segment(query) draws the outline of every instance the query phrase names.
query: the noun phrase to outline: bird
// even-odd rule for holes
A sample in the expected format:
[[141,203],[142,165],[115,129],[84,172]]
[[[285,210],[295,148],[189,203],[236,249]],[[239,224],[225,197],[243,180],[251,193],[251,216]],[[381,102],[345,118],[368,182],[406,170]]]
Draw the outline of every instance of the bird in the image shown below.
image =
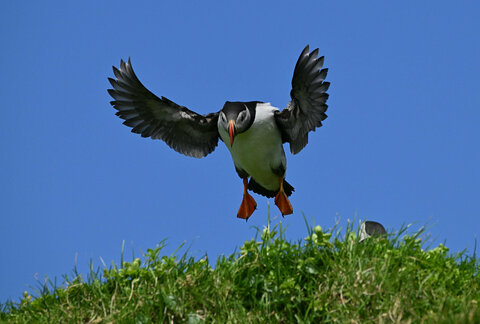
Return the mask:
[[329,82],[325,81],[329,69],[323,68],[324,56],[319,57],[319,48],[311,51],[307,44],[299,56],[294,69],[290,94],[291,99],[286,107],[280,110],[267,102],[257,101],[226,101],[221,110],[203,115],[177,104],[163,96],[158,97],[147,89],[139,80],[133,70],[130,57],[126,62],[122,59],[118,68],[112,67],[115,78],[108,78],[112,88],[107,91],[113,99],[110,103],[116,110],[116,115],[124,120],[123,124],[132,128],[131,132],[139,134],[143,137],[163,140],[170,148],[184,155],[196,158],[202,158],[214,151],[220,138],[230,152],[236,172],[243,182],[243,198],[237,213],[238,218],[248,220],[257,207],[257,203],[248,191],[270,198],[275,197],[274,202],[283,216],[293,214],[293,208],[288,198],[295,189],[285,179],[287,164],[283,144],[288,142],[291,154],[298,154],[307,145],[309,132],[321,126],[326,117]]

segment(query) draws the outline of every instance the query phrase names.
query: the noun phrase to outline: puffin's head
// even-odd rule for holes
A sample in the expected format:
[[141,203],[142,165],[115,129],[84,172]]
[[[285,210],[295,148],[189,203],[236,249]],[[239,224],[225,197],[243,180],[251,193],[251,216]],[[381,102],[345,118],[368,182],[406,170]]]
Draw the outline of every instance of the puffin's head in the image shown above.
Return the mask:
[[253,122],[254,116],[255,114],[250,111],[255,108],[248,107],[246,103],[240,102],[231,102],[227,101],[224,106],[220,112],[219,121],[220,126],[224,128],[230,136],[230,146],[233,146],[234,139],[236,135],[244,132],[249,129]]

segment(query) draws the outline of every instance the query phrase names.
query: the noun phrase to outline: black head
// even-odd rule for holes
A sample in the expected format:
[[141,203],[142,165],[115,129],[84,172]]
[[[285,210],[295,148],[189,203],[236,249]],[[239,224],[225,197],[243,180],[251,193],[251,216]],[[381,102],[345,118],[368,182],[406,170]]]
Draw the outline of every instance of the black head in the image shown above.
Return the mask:
[[254,121],[255,117],[256,105],[260,102],[255,101],[251,102],[231,102],[227,101],[221,111],[219,116],[220,124],[230,135],[230,142],[233,146],[233,140],[236,135],[244,132],[250,128]]

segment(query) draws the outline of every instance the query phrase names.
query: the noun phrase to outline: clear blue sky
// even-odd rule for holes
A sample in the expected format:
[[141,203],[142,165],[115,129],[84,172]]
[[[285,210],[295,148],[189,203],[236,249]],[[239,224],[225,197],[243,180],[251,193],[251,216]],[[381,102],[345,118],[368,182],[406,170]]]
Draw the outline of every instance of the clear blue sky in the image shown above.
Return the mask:
[[[0,18],[1,111],[0,200],[0,303],[9,298],[16,299],[38,278],[59,276],[72,270],[77,256],[79,269],[84,272],[90,259],[94,262],[118,260],[123,239],[129,256],[133,250],[137,256],[167,237],[169,254],[184,240],[191,245],[191,253],[198,256],[207,253],[211,258],[229,253],[255,234],[252,226],[263,227],[267,220],[267,199],[254,194],[259,208],[248,223],[235,218],[243,189],[226,148],[220,145],[212,155],[200,160],[180,155],[159,141],[141,138],[122,125],[109,104],[107,76],[112,76],[111,66],[130,56],[137,75],[150,90],[200,113],[218,111],[226,100],[262,100],[281,108],[288,104],[293,67],[304,46],[319,47],[329,71],[330,91],[328,119],[310,138],[308,146],[296,157],[288,153],[287,179],[297,189],[291,199],[295,213],[285,218],[288,237],[295,240],[307,235],[302,214],[326,228],[352,218],[375,220],[394,230],[407,223],[434,224],[430,232],[437,242],[445,242],[453,251],[472,250],[480,227],[480,93],[480,7],[473,1],[394,1],[282,1],[199,1],[186,3],[177,1],[82,1],[18,2],[3,2]],[[271,217],[279,216],[276,207]]]

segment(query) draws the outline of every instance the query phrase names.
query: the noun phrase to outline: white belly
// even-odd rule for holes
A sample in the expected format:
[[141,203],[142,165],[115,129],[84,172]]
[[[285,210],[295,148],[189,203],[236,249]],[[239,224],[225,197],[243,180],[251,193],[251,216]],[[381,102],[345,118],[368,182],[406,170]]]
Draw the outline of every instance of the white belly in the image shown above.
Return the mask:
[[219,127],[220,136],[232,155],[233,161],[237,168],[246,171],[260,185],[269,190],[275,191],[279,189],[279,177],[271,171],[277,169],[281,166],[286,170],[286,158],[284,153],[280,131],[278,129],[274,117],[274,113],[277,109],[266,103],[261,104],[257,104],[257,108],[254,122],[250,128],[243,133],[237,134],[234,140],[233,147],[230,146],[230,139],[228,133],[221,127]]

